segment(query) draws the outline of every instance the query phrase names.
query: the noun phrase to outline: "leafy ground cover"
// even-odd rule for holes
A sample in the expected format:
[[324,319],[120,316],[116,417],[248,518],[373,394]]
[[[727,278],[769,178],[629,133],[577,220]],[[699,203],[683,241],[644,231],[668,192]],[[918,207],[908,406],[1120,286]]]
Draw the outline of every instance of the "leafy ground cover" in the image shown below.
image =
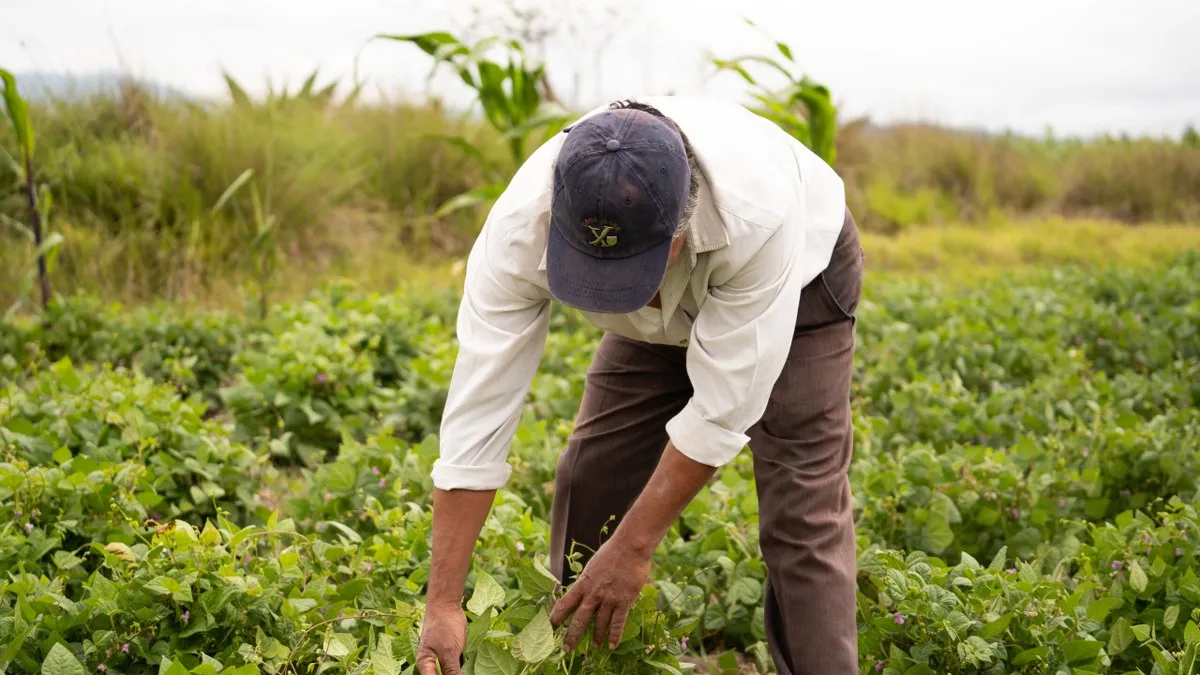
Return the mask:
[[[130,310],[79,296],[55,302],[44,323],[0,326],[0,673],[245,675],[337,672],[411,674],[429,549],[429,468],[436,455],[437,425],[454,357],[454,293],[375,294],[329,285],[300,302],[273,308],[264,320],[217,312],[186,314],[167,307]],[[928,280],[893,280],[871,286],[862,304],[855,390],[857,447],[852,473],[858,520],[861,671],[899,675],[946,673],[1195,673],[1200,645],[1200,496],[1200,257],[1190,254],[1152,269],[1056,270],[998,278],[953,291]],[[554,464],[568,434],[597,332],[570,312],[556,311],[542,371],[533,385],[513,450],[514,475],[485,525],[465,601],[470,621],[467,663],[471,673],[683,673],[698,661],[710,672],[737,672],[739,660],[769,672],[760,608],[765,570],[758,552],[757,505],[748,450],[718,474],[670,531],[619,648],[564,654],[546,616],[558,590],[545,560]]]

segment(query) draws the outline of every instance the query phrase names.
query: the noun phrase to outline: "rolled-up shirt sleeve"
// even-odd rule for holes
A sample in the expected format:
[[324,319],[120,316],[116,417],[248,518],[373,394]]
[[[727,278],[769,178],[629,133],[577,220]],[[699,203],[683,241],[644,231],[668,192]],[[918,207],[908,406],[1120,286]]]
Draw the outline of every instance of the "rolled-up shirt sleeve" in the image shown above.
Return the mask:
[[784,224],[765,239],[745,264],[724,283],[712,288],[694,323],[685,363],[695,393],[679,414],[669,421],[666,429],[673,444],[683,454],[699,463],[719,468],[733,459],[749,442],[747,432],[763,415],[773,388],[788,357],[805,275],[796,261],[802,257],[804,230]]
[[513,270],[520,264],[512,260],[513,248],[505,245],[502,232],[489,232],[486,227],[469,254],[465,272],[464,290],[457,318],[458,350],[439,433],[439,456],[432,469],[433,485],[442,490],[461,489],[486,490],[504,487],[512,472],[507,460],[523,406],[545,346],[550,316],[550,299]]

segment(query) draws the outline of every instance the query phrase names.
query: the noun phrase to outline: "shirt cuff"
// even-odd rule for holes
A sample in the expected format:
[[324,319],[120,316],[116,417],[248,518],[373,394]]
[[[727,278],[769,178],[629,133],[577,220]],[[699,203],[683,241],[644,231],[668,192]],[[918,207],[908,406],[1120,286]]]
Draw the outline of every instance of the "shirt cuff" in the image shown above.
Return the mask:
[[681,453],[694,461],[708,466],[719,467],[729,462],[745,447],[749,440],[748,435],[730,430],[704,418],[696,408],[693,400],[689,401],[682,411],[667,423],[666,430],[672,442]]
[[465,489],[470,490],[495,490],[504,486],[510,478],[512,467],[506,462],[495,462],[478,465],[455,465],[436,460],[431,473],[435,488],[443,490]]

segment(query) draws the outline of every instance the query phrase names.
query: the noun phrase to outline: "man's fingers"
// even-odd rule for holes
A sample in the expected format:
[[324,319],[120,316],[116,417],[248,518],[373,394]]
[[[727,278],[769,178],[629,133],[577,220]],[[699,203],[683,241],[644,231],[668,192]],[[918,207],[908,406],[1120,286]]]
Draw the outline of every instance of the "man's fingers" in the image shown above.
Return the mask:
[[602,604],[595,613],[595,621],[593,633],[593,643],[598,647],[602,644],[604,639],[607,634],[614,611],[613,605],[607,604]]
[[619,646],[624,630],[630,607],[627,604],[616,608],[613,613],[610,629],[609,642],[610,648],[615,649]]
[[433,656],[429,655],[420,658],[417,665],[420,675],[439,675],[437,671],[437,659]]
[[440,658],[442,669],[442,675],[461,675],[462,673],[459,663],[459,659],[452,659]]
[[596,608],[595,603],[589,597],[579,608],[575,613],[564,639],[564,645],[568,651],[573,651],[582,636],[586,630],[589,623]]
[[550,620],[553,628],[559,628],[564,619],[574,611],[579,603],[582,591],[582,586],[575,585],[560,599],[556,603],[553,608],[550,616]]

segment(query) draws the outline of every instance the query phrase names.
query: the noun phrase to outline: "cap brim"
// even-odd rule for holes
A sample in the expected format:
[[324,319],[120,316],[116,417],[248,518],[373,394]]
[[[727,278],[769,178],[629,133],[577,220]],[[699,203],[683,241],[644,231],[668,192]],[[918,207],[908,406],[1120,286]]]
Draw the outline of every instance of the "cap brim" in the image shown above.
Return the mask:
[[603,313],[629,313],[645,307],[660,289],[670,255],[671,244],[669,240],[640,254],[626,258],[600,259],[588,255],[573,248],[552,223],[549,229],[547,249],[547,279],[550,292],[562,303],[584,311]]

